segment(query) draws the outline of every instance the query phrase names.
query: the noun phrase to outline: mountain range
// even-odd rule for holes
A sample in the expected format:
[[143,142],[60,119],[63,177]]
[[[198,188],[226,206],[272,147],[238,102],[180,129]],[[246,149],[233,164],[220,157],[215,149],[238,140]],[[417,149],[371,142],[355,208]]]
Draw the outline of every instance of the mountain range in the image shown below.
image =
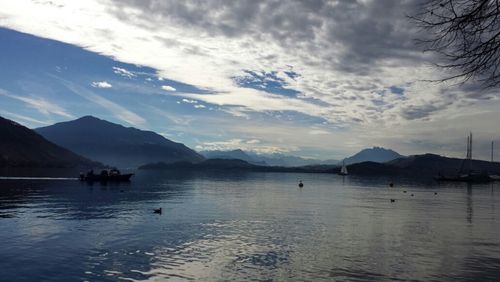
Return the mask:
[[[205,169],[239,169],[257,171],[279,171],[335,173],[339,171],[338,160],[323,161],[279,154],[259,154],[240,150],[224,151],[204,151],[201,155],[182,144],[171,141],[156,133],[123,126],[90,116],[86,116],[78,119],[32,130],[10,120],[0,117],[0,167],[103,167],[102,163],[119,167],[164,168]],[[392,150],[373,146],[345,159],[350,174],[359,175],[382,175],[431,176],[440,173],[444,175],[455,175],[464,161],[461,159],[444,157],[432,154],[416,155],[405,157]],[[493,174],[500,174],[500,163],[472,160],[471,165],[476,171],[486,171]]]
[[[447,176],[455,176],[462,165],[463,159],[452,158],[431,154],[424,154],[401,158],[385,163],[380,163],[369,161],[348,165],[349,175],[376,176],[402,176],[411,178],[430,179],[439,174]],[[340,167],[336,165],[313,165],[298,167],[267,166],[251,164],[245,161],[238,159],[208,159],[204,161],[196,164],[185,162],[165,164],[166,163],[154,163],[141,166],[140,169],[168,169],[193,170],[236,170],[266,172],[291,172],[314,173],[325,173],[336,174],[340,171]],[[474,171],[483,171],[493,174],[500,175],[500,163],[477,160],[471,160],[471,166]]]
[[70,151],[47,140],[43,137],[32,130],[13,121],[0,117],[0,167],[79,167],[86,168],[103,166],[97,163]]
[[[202,151],[199,153],[209,159],[215,158],[222,159],[238,159],[243,160],[251,164],[261,165],[289,167],[315,165],[336,165],[341,162],[333,159],[323,160],[286,155],[277,153],[271,154],[260,154],[250,151],[248,152],[238,149],[237,150],[221,151],[223,150],[206,151]],[[392,150],[379,147],[370,148],[364,149],[350,157],[344,159],[346,164],[352,164],[370,161],[373,162],[382,163],[405,157]]]
[[177,143],[167,139],[160,135],[151,131],[140,130],[132,127],[127,127],[90,116],[85,116],[78,119],[35,129],[35,131],[50,141],[90,159],[98,161],[108,165],[123,168],[135,168],[146,163],[157,162],[162,162],[169,163],[182,161],[197,162],[204,160],[204,157],[181,143]]
[[230,150],[226,151],[222,150],[204,151],[199,152],[206,158],[209,159],[236,159],[243,160],[251,164],[273,166],[294,167],[310,165],[317,164],[336,164],[340,161],[336,160],[322,160],[306,158],[301,157],[282,154],[278,153],[268,154],[261,154],[249,151],[244,151],[240,149]]

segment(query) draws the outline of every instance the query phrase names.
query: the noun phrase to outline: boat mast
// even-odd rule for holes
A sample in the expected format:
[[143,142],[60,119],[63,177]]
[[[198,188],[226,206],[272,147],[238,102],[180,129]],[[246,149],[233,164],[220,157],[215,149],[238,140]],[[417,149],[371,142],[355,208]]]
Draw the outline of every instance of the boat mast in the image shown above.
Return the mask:
[[469,132],[469,156],[467,162],[467,168],[469,174],[471,170],[472,156],[472,132]]
[[491,161],[493,164],[494,160],[494,152],[493,154],[494,148],[494,141],[492,141],[491,144]]
[[466,153],[466,157],[465,158],[462,162],[460,168],[460,173],[470,173],[471,169],[472,149],[472,134],[470,131],[470,133],[467,137]]

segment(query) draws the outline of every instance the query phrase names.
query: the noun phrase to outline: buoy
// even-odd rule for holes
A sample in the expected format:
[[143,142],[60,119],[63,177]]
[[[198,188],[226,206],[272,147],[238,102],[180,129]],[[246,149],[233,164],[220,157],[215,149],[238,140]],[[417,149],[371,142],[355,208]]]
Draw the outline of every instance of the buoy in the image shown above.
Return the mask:
[[395,199],[390,199],[391,202],[395,202]]
[[299,186],[301,189],[304,185],[300,179],[298,186]]
[[434,192],[434,195],[437,195],[437,192]]
[[415,194],[411,194],[412,198],[414,195]]
[[162,214],[162,208],[157,208],[159,209],[154,209],[154,213],[157,214]]
[[389,186],[392,187],[395,185],[391,182],[390,184],[389,182]]

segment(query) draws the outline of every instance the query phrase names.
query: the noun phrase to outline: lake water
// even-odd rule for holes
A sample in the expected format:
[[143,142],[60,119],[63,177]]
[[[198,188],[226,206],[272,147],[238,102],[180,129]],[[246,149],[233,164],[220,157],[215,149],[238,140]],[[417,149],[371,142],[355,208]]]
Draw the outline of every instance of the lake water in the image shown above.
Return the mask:
[[[0,281],[7,281],[152,281],[173,280],[230,281],[253,280],[277,281],[292,280],[358,280],[483,281],[500,279],[500,184],[470,185],[460,183],[444,185],[395,179],[393,189],[388,186],[390,179],[318,174],[271,173],[211,173],[149,172],[142,171],[136,175],[131,183],[106,185],[81,183],[75,180],[0,180]],[[153,208],[163,208],[163,214],[153,214]],[[297,183],[301,178],[306,186],[299,190]]]

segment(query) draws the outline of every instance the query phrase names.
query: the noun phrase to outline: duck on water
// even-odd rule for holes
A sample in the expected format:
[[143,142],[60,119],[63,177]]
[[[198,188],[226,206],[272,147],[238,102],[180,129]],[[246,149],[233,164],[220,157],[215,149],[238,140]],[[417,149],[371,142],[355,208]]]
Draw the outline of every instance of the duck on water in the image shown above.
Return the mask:
[[131,176],[133,175],[132,173],[128,174],[121,174],[119,170],[117,169],[112,169],[108,172],[107,170],[102,170],[100,174],[94,174],[94,170],[91,170],[85,174],[81,173],[80,172],[79,180],[82,181],[98,181],[105,182],[109,181],[116,182],[121,182],[130,181]]

